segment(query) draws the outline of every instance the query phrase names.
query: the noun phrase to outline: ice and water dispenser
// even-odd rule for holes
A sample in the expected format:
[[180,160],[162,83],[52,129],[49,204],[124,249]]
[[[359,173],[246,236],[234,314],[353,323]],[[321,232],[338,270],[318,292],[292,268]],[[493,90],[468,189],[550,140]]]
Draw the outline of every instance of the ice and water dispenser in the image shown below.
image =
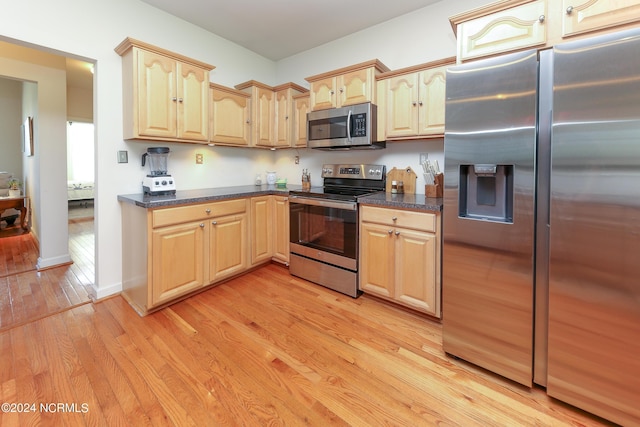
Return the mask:
[[460,165],[459,196],[459,217],[466,218],[508,223],[513,223],[513,201],[514,197],[513,190],[513,165],[485,164],[473,164],[469,165]]

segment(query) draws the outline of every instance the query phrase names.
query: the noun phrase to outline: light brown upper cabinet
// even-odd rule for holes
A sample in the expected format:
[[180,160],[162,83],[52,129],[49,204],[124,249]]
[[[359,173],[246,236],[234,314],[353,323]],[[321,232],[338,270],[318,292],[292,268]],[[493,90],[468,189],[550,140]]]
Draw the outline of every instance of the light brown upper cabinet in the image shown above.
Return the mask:
[[251,95],[234,89],[211,83],[210,88],[210,142],[220,145],[239,146],[249,146],[251,138]]
[[184,142],[207,143],[209,139],[209,72],[215,67],[131,38],[127,38],[114,50],[122,56],[123,74],[123,83],[124,139],[135,139]]
[[416,139],[442,137],[444,133],[446,74],[447,67],[455,64],[455,58],[451,57],[441,60],[385,73],[378,75],[378,140],[393,140]]
[[251,121],[251,142],[250,146],[268,148],[284,148],[292,146],[293,133],[293,95],[306,92],[306,89],[292,83],[283,84],[275,88],[259,82],[252,80],[235,86],[235,88],[251,95],[252,104]]
[[457,38],[457,51],[458,63],[473,59],[528,48],[546,48],[567,40],[593,35],[596,32],[610,32],[628,28],[640,21],[640,0],[621,0],[613,2],[606,0],[509,0],[497,2],[451,17],[450,21]]
[[388,71],[390,69],[376,59],[340,69],[305,78],[310,84],[310,102],[312,111],[332,108],[368,102],[376,103],[376,86],[375,79],[378,74]]
[[310,110],[310,96],[308,92],[302,94],[294,95],[293,100],[294,126],[293,146],[297,148],[302,148],[307,147],[307,114]]

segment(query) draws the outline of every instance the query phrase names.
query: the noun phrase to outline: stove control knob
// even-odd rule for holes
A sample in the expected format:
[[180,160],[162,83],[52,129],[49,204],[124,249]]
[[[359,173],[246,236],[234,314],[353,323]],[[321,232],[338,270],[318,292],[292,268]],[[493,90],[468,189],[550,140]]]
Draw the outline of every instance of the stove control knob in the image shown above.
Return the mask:
[[163,180],[162,183],[162,185],[167,185],[167,181],[165,180]]

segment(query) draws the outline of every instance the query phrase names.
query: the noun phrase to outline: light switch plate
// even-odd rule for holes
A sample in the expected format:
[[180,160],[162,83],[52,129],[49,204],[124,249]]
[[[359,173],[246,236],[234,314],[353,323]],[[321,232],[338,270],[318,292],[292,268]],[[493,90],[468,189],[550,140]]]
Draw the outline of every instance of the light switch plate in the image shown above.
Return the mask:
[[118,151],[118,163],[128,163],[128,151],[124,150],[120,150],[122,151]]
[[203,164],[203,154],[199,153],[196,153],[196,164]]

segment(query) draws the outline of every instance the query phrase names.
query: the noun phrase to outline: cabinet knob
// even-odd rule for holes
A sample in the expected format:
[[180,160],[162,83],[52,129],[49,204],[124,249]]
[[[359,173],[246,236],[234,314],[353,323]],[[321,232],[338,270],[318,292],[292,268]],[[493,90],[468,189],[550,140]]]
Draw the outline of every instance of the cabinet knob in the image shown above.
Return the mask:
[[415,101],[411,104],[414,106],[418,105],[417,104]]
[[203,223],[202,222],[199,226],[202,228],[204,228],[205,224]]
[[286,197],[282,200],[286,202],[287,200],[288,202],[288,197]]
[[400,231],[396,231],[395,234],[396,236],[400,235]]
[[217,221],[212,221],[212,225],[217,225]]
[[211,209],[208,208],[204,211],[208,214],[212,213],[211,212]]
[[540,23],[543,23],[545,20],[545,15],[540,15],[538,19]]
[[182,103],[183,102],[183,98],[179,98],[178,101],[178,102]]
[[172,97],[172,101],[175,102],[177,101],[177,98],[176,97]]
[[566,13],[568,15],[572,14],[573,10],[573,6],[569,6],[568,8],[567,6]]
[[393,218],[392,216],[392,221],[395,221],[393,222],[397,221],[398,218],[395,216]]
[[389,231],[388,229],[388,233],[390,236],[393,232],[394,231],[390,229]]
[[419,106],[422,106],[424,104],[422,103],[424,102],[420,101],[418,102]]
[[344,92],[344,88],[340,88],[340,93],[343,93]]
[[335,93],[332,89],[330,92],[331,95],[334,95]]
[[249,124],[250,122],[250,120],[246,120],[246,123]]

